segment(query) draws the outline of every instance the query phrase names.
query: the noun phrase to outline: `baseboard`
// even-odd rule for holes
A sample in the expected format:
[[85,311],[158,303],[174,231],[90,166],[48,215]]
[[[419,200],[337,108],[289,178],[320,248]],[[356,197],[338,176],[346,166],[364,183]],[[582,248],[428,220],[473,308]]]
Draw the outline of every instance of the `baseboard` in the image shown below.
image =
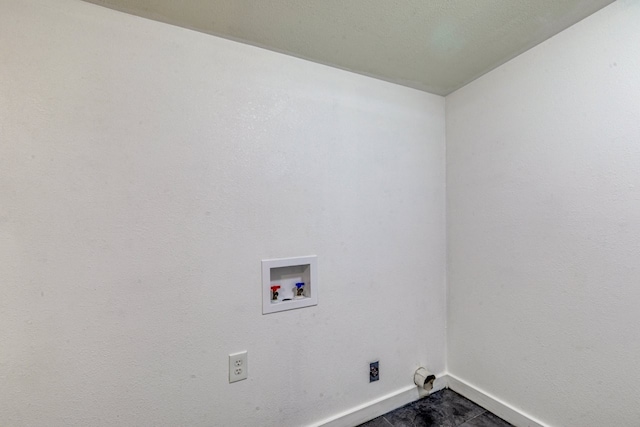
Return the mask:
[[[417,386],[411,385],[390,394],[350,409],[332,417],[310,426],[311,427],[353,427],[417,400],[422,396]],[[447,388],[447,378],[446,374],[437,375],[432,392]]]
[[[517,427],[547,427],[546,425],[532,417],[495,397],[450,374],[439,374],[434,384],[433,392],[449,388],[495,414]],[[382,415],[393,410],[424,397],[428,393],[423,393],[415,386],[409,386],[403,389],[350,409],[313,425],[309,427],[353,427]]]
[[447,378],[449,388],[493,413],[517,427],[547,427],[546,425],[495,397],[448,373]]

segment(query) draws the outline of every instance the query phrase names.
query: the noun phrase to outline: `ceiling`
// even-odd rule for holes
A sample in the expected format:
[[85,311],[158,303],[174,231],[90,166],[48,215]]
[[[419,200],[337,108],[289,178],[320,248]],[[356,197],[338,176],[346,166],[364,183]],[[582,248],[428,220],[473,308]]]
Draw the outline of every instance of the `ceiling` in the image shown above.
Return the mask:
[[242,42],[441,95],[445,95],[461,87],[494,68],[572,25],[608,4],[614,0],[85,0],[137,15]]

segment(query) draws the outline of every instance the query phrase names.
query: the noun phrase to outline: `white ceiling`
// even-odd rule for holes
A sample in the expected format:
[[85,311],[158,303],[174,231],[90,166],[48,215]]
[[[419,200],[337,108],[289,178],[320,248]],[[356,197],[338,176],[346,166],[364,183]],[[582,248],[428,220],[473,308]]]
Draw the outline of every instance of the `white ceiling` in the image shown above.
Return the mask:
[[446,95],[503,63],[579,21],[614,0],[86,0],[91,2],[145,17],[193,29],[397,83],[440,95]]

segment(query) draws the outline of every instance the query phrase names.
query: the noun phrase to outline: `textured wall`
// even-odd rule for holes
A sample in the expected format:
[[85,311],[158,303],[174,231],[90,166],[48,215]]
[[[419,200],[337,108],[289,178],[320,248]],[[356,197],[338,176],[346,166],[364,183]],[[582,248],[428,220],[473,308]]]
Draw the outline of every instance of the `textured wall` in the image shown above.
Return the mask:
[[553,426],[635,426],[640,418],[637,402],[639,386],[640,322],[640,52],[640,1],[619,1],[447,97],[447,158],[449,321],[448,367],[452,374]]
[[[0,299],[0,426],[166,425],[275,426],[308,424],[411,385],[414,368],[427,362],[436,373],[445,369],[444,98],[76,1],[2,0],[0,4]],[[319,255],[320,303],[315,307],[265,316],[261,315],[260,259],[313,254]],[[249,351],[249,380],[228,385],[227,354],[245,349]],[[368,361],[380,358],[381,381],[368,384]]]

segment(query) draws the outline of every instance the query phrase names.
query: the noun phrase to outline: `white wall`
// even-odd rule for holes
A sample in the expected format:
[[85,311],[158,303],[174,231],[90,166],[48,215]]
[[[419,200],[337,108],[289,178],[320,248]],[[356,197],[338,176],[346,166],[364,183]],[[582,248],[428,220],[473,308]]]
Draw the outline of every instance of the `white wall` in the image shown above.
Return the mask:
[[[0,425],[22,426],[151,425],[290,426],[312,423],[412,384],[413,369],[426,362],[435,373],[445,370],[445,289],[444,98],[72,0],[0,0],[0,391]],[[319,255],[320,304],[316,307],[265,316],[261,315],[260,259],[312,254]],[[227,354],[245,349],[249,351],[249,380],[228,385]],[[368,384],[368,361],[380,358],[382,380]]]
[[640,181],[640,1],[619,1],[447,97],[447,190],[449,310],[448,369],[454,375],[552,426],[637,426],[640,419],[638,400],[640,367]]

